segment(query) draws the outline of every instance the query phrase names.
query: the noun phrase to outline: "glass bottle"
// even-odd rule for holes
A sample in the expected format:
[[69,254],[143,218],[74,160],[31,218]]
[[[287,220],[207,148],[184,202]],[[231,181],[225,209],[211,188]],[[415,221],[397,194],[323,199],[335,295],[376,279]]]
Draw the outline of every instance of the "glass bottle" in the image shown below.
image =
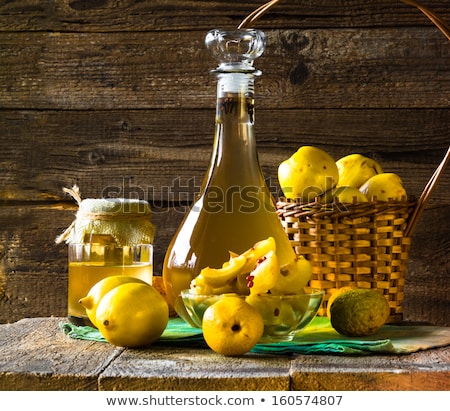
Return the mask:
[[229,251],[240,254],[258,242],[271,236],[275,238],[277,247],[277,256],[281,265],[295,260],[295,253],[276,213],[275,202],[265,182],[258,158],[254,130],[254,78],[262,73],[253,68],[253,61],[263,53],[265,46],[265,37],[262,31],[251,29],[242,29],[234,31],[211,30],[206,36],[205,43],[211,54],[219,60],[219,65],[212,73],[217,76],[217,95],[215,133],[211,161],[197,197],[190,209],[185,216],[169,245],[163,266],[163,277],[169,303],[173,306],[179,315],[184,318],[183,307],[179,297],[181,290],[189,288],[191,280],[205,267],[220,268],[230,257]]

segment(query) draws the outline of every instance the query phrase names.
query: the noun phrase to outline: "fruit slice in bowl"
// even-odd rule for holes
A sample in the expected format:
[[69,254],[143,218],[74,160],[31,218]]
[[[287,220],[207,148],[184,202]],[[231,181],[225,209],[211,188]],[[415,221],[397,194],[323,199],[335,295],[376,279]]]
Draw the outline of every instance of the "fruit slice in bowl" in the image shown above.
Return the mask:
[[305,288],[303,292],[287,295],[258,294],[246,295],[231,294],[211,295],[201,295],[194,293],[189,289],[181,291],[181,296],[187,312],[190,317],[190,323],[198,328],[202,328],[202,321],[204,313],[208,307],[228,296],[237,296],[256,308],[260,313],[264,322],[264,333],[259,343],[269,343],[281,341],[291,341],[295,336],[295,334],[307,325],[313,320],[317,313],[324,295],[324,291],[309,288]]

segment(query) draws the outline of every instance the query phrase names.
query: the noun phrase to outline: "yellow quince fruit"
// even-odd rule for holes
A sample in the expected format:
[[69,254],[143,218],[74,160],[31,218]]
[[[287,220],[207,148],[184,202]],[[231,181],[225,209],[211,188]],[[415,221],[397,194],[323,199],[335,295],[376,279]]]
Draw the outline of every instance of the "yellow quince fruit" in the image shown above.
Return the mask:
[[163,333],[168,323],[169,315],[169,308],[167,302],[155,288],[148,284],[134,283],[126,283],[118,286],[105,294],[98,305],[96,313],[96,324],[100,332],[107,341],[114,345],[124,347],[137,347],[148,346],[157,340]]
[[87,316],[93,325],[97,327],[96,320],[96,311],[99,304],[104,295],[113,289],[122,284],[129,283],[137,283],[146,284],[143,280],[133,277],[121,275],[114,275],[103,279],[96,283],[90,290],[87,295],[79,300],[79,303],[85,308]]
[[202,329],[204,338],[208,346],[214,351],[225,356],[240,356],[251,350],[258,342],[262,337],[264,330],[264,323],[261,315],[259,311],[239,297],[225,296],[224,298],[207,308],[204,314],[202,324]]
[[358,188],[349,186],[339,186],[325,192],[321,197],[321,202],[326,203],[333,203],[337,198],[337,202],[342,203],[365,202],[369,201],[367,198]]
[[395,200],[400,201],[403,197],[408,195],[403,185],[401,178],[396,173],[381,173],[383,174],[378,174],[372,177],[365,183],[361,186],[360,190],[370,201],[374,196],[379,201],[384,201]]
[[359,188],[370,178],[375,175],[383,173],[382,168],[378,162],[368,157],[358,154],[351,154],[346,156],[345,156],[336,161],[339,173],[339,180],[336,186],[349,186]]
[[336,186],[339,178],[339,172],[335,161],[328,153],[316,147],[310,146],[302,146],[288,159],[282,162],[278,168],[278,178],[280,185],[285,197],[289,199],[301,199],[302,202],[310,202],[328,190]]

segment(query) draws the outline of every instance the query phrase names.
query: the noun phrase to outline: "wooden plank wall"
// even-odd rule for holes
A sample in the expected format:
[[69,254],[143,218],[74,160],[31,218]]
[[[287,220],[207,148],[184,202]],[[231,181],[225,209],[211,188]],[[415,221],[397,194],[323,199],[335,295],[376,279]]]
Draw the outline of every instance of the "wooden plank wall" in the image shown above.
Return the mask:
[[[165,248],[199,186],[209,161],[214,128],[215,78],[208,71],[216,66],[203,45],[205,33],[212,28],[235,28],[261,1],[162,0],[120,1],[100,0],[19,0],[0,4],[0,322],[12,322],[24,317],[66,315],[67,270],[65,245],[55,245],[54,239],[72,222],[76,204],[61,189],[78,183],[83,197],[100,197],[110,190],[119,190],[124,196],[145,198],[152,203],[157,231],[155,243],[156,272],[160,272]],[[256,64],[264,73],[256,82],[256,131],[261,165],[272,188],[277,191],[276,171],[278,164],[302,145],[316,145],[337,158],[355,151],[375,158],[388,170],[400,174],[410,194],[419,195],[446,151],[450,140],[450,43],[421,12],[396,0],[316,0],[312,1],[284,0],[255,25],[267,33],[267,50]],[[450,171],[446,171],[431,199],[415,233],[410,258],[404,304],[405,319],[450,326],[450,283],[449,240]],[[423,4],[450,22],[449,0],[422,0]]]

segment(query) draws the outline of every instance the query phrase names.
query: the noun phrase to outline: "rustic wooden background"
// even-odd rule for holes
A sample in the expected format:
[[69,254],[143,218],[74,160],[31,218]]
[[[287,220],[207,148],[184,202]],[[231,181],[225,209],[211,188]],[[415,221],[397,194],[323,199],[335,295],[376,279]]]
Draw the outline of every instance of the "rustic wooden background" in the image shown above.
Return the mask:
[[[150,201],[154,210],[156,272],[160,272],[165,248],[199,185],[208,164],[212,146],[216,84],[209,71],[216,66],[202,43],[209,28],[234,28],[262,1],[160,0],[123,1],[93,0],[19,0],[0,3],[0,322],[12,322],[24,317],[65,316],[67,284],[66,245],[55,245],[54,240],[73,220],[76,205],[61,189],[78,183],[83,197],[99,197],[111,190]],[[357,152],[376,158],[386,170],[400,174],[410,194],[419,195],[450,144],[450,43],[421,12],[396,0],[284,0],[255,26],[265,31],[268,39],[267,50],[256,64],[264,73],[256,82],[256,129],[261,165],[272,188],[277,190],[276,166],[302,145],[316,145],[336,157]],[[409,262],[404,307],[405,319],[450,326],[450,282],[449,239],[450,171],[446,171],[431,199],[415,233]],[[422,0],[423,4],[450,22],[449,0]]]

